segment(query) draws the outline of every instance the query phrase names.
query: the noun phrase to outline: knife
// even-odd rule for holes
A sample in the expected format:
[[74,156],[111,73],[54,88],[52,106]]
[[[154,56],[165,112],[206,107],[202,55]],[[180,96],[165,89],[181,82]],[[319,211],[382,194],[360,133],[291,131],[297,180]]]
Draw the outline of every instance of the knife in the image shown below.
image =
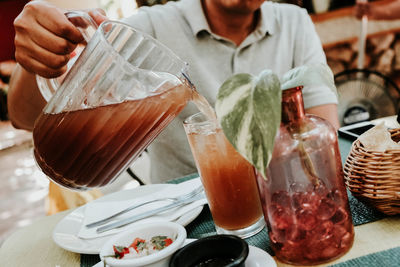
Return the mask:
[[148,217],[159,213],[176,207],[180,207],[192,202],[203,199],[205,199],[205,195],[204,192],[202,193],[197,195],[191,198],[174,202],[165,206],[161,207],[151,210],[120,220],[116,222],[105,225],[98,228],[96,230],[97,233],[102,233],[112,229],[118,228],[134,222]]

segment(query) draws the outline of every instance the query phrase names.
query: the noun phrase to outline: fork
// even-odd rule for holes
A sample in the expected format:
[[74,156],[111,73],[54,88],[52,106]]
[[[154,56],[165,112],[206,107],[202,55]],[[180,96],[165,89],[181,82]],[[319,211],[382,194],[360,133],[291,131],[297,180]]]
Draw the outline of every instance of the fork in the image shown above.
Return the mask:
[[110,216],[95,222],[85,225],[88,228],[92,228],[97,226],[102,225],[123,214],[134,209],[153,202],[158,201],[163,201],[167,200],[175,202],[182,201],[192,198],[192,197],[197,195],[203,191],[204,189],[202,185],[199,186],[193,190],[185,194],[175,197],[171,197],[159,198],[146,201],[141,203],[137,203],[124,209],[124,210],[118,212]]
[[[193,197],[178,201],[175,201],[170,204],[154,209],[148,210],[142,213],[118,220],[102,226],[96,229],[96,233],[102,233],[113,229],[122,227],[142,219],[147,218],[151,216],[159,214],[170,209],[175,208],[181,207],[199,200],[206,200],[204,192],[194,196]],[[183,211],[184,207],[182,209],[173,214],[162,218],[172,220],[176,219],[187,212],[188,210]],[[194,206],[189,207],[190,209],[206,204],[202,201],[199,206],[199,203]]]

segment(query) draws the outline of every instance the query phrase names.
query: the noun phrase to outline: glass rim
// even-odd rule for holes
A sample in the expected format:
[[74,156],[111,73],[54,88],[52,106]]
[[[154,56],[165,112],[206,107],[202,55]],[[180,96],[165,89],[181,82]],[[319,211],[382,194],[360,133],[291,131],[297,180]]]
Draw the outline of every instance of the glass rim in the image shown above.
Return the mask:
[[[185,119],[184,118],[183,124],[186,125],[194,125],[198,126],[215,125],[212,121],[207,118],[205,114],[201,112],[198,112],[189,116]],[[192,121],[196,118],[200,118],[199,117],[205,118],[203,120],[199,121]]]
[[296,86],[284,89],[282,89],[282,93],[292,91],[297,91],[300,90],[301,92],[304,87],[303,85],[299,85],[301,86]]
[[[196,133],[199,134],[206,134],[215,133],[221,129],[222,129],[217,121],[217,123],[216,123],[208,119],[206,115],[200,112],[198,112],[186,118],[183,122],[183,127],[187,135],[188,134]],[[200,120],[196,121],[196,118]]]

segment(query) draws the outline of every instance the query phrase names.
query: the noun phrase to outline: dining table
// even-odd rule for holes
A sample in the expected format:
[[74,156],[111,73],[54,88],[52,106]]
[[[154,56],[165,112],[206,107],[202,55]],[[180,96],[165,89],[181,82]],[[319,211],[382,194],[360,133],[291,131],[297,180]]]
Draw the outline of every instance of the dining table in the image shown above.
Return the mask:
[[[352,248],[343,256],[333,261],[317,266],[329,266],[340,267],[355,266],[364,267],[375,266],[396,267],[400,266],[400,215],[388,216],[361,202],[348,192],[350,206],[355,232],[355,238]],[[22,267],[51,266],[86,267],[94,265],[100,261],[99,255],[80,254],[68,251],[58,246],[52,239],[52,231],[59,222],[73,210],[69,210],[53,215],[39,218],[32,224],[13,233],[2,245],[0,249],[0,266]],[[186,226],[188,238],[196,239],[216,234],[215,228],[209,208],[206,204],[200,214]],[[260,233],[245,239],[249,245],[260,248],[273,256],[278,267],[291,266],[277,260],[271,248],[267,230],[264,228]],[[339,137],[339,147],[343,164],[351,148],[352,141]],[[175,179],[168,182],[176,184],[197,177],[198,173]]]

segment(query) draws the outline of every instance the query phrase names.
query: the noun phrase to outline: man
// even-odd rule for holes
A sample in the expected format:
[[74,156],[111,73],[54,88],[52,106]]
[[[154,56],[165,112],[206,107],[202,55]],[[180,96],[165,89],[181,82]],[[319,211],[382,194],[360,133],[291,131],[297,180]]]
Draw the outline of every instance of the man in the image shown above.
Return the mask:
[[[374,4],[367,1],[365,2],[357,1],[357,2],[354,8],[354,14],[359,20],[365,15],[368,19],[373,20],[393,20],[400,19],[400,0],[395,0],[393,1],[388,1],[378,2]],[[400,108],[398,111],[397,122],[400,122]]]
[[396,0],[392,1],[380,1],[376,3],[369,3],[368,1],[364,2],[358,0],[354,9],[354,13],[357,18],[361,19],[364,14],[371,20],[391,20],[400,19],[400,0]]
[[[235,73],[245,72],[257,75],[264,69],[271,69],[279,75],[297,66],[315,63],[326,62],[322,47],[313,25],[306,11],[293,5],[280,4],[258,0],[182,0],[164,5],[142,8],[137,14],[127,18],[125,22],[138,29],[151,35],[169,47],[183,60],[189,63],[190,69],[189,75],[200,93],[213,105],[220,85],[230,76]],[[69,54],[82,39],[80,33],[63,15],[63,11],[40,2],[32,2],[26,6],[15,22],[16,32],[16,57],[20,65],[13,76],[10,95],[10,117],[16,127],[32,129],[34,120],[38,115],[45,102],[38,91],[34,78],[34,73],[50,78],[60,76],[65,70],[65,65],[69,58]],[[160,182],[195,172],[196,170],[182,125],[183,119],[196,112],[195,106],[189,105],[160,135],[149,148],[152,182]],[[306,110],[330,121],[335,127],[339,126],[337,115],[337,100],[335,94],[325,87],[310,87],[303,90]],[[93,10],[90,14],[99,24],[105,17],[99,11]]]

